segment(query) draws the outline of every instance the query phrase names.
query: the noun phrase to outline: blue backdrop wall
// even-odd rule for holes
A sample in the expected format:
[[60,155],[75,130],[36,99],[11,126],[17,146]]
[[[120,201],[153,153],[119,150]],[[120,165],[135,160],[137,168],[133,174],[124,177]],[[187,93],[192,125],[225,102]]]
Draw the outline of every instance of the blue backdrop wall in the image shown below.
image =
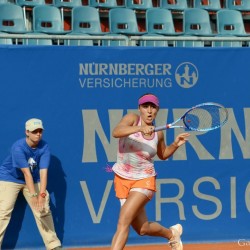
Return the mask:
[[[192,132],[189,142],[175,153],[172,158],[166,161],[154,160],[158,175],[157,186],[158,192],[147,208],[149,219],[158,221],[168,227],[177,222],[183,223],[184,229],[183,242],[209,241],[235,241],[249,237],[250,199],[250,85],[249,66],[250,50],[246,48],[233,49],[191,48],[142,48],[62,47],[39,47],[11,46],[0,48],[0,76],[1,80],[0,89],[1,138],[0,159],[4,159],[14,141],[24,136],[24,124],[27,119],[37,117],[44,121],[45,128],[44,139],[49,143],[52,154],[48,189],[51,195],[51,206],[57,232],[65,247],[74,246],[109,245],[116,227],[119,210],[119,202],[115,197],[113,186],[113,174],[108,171],[116,159],[117,140],[111,137],[111,131],[125,113],[137,110],[137,100],[142,94],[150,92],[159,96],[161,109],[156,121],[156,125],[162,125],[181,115],[185,109],[202,102],[211,101],[222,103],[229,109],[229,121],[223,128],[204,134]],[[33,217],[22,196],[20,195],[4,240],[3,249],[24,248],[43,248],[43,243],[37,230]],[[164,241],[158,238],[139,237],[131,230],[129,244],[159,243]],[[167,143],[171,143],[175,135],[182,130],[173,128],[165,133]]]

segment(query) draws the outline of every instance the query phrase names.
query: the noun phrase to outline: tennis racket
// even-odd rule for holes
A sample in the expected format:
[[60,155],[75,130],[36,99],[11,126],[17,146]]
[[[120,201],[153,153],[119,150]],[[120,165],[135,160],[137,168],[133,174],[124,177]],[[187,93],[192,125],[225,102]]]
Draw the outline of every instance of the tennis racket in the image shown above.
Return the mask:
[[161,126],[155,127],[154,131],[158,131],[167,129],[172,128],[181,128],[190,130],[195,131],[208,131],[213,130],[219,128],[225,124],[227,122],[228,118],[228,111],[225,107],[220,104],[211,102],[206,102],[208,103],[203,103],[195,106],[187,110],[182,116],[172,123]]

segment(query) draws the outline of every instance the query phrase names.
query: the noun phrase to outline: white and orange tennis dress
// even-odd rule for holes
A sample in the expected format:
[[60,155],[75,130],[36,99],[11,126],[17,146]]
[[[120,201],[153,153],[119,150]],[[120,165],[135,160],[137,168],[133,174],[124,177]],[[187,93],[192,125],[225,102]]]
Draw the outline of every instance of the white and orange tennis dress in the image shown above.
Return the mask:
[[[155,182],[155,178],[156,174],[154,166],[154,162],[153,158],[157,153],[158,136],[157,133],[154,133],[152,138],[148,139],[143,137],[142,132],[138,132],[125,137],[119,138],[119,143],[117,155],[117,161],[114,165],[112,169],[116,173],[115,180],[115,184],[116,196],[119,198],[127,198],[128,191],[132,188],[143,188],[151,190],[156,192]],[[120,179],[119,182],[122,180],[122,185],[118,184],[117,178]],[[141,124],[141,117],[137,125],[140,126]],[[125,190],[120,190],[121,188],[125,188]]]

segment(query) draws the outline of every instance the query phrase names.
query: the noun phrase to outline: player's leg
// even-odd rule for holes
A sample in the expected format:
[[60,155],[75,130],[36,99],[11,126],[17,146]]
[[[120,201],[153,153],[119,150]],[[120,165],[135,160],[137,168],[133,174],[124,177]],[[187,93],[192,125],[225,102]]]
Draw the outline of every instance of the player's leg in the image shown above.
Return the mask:
[[[146,235],[151,236],[162,237],[168,239],[172,250],[182,250],[183,248],[182,243],[180,237],[182,233],[182,226],[179,224],[173,226],[169,228],[169,229],[156,222],[149,222],[146,213],[145,208],[143,207],[136,218],[132,221],[132,226],[136,232],[140,235]],[[143,193],[149,197],[153,197],[150,194],[150,190],[141,189],[137,189],[138,191]]]
[[122,207],[121,208],[117,226],[117,230],[114,236],[112,241],[111,250],[122,250],[125,246],[129,233],[129,228],[132,222],[138,215],[138,214],[149,200],[148,197],[141,193],[137,192],[130,192],[126,201]]
[[14,208],[15,203],[17,199],[18,194],[24,185],[10,182],[0,181],[0,250],[3,241],[4,235],[8,225],[11,218],[11,215]]
[[140,235],[143,236],[143,235],[154,236],[162,237],[168,239],[170,239],[172,236],[172,231],[169,229],[164,227],[160,224],[156,222],[149,222],[146,213],[145,208],[142,208],[137,217],[133,220],[132,225],[133,229]]

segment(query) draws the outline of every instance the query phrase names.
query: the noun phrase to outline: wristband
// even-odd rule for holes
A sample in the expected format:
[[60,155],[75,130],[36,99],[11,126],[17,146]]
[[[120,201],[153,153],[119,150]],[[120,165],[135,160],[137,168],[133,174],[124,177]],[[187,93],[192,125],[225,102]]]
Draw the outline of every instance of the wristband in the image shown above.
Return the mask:
[[45,193],[40,193],[40,196],[43,198],[45,198],[47,194]]
[[31,198],[36,197],[39,195],[36,193],[30,195]]

